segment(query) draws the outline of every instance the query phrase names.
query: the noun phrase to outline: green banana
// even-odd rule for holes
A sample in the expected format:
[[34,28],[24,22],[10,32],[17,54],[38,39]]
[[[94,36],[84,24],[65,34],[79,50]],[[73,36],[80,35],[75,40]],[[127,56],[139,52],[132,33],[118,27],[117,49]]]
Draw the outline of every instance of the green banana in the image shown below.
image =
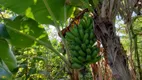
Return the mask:
[[97,53],[99,53],[99,48],[97,48],[96,44],[94,47],[93,45],[93,50],[96,50]]
[[87,39],[88,41],[89,36],[88,32],[87,34],[86,32],[83,39],[84,43]]
[[74,35],[69,32],[67,32],[65,37],[70,39],[72,40],[76,37]]
[[82,65],[75,63],[73,63],[72,66],[72,68],[76,69],[80,69],[82,66]]
[[86,56],[86,54],[81,50],[79,50],[80,57],[81,56]]
[[79,55],[78,60],[79,60],[83,62],[85,61],[85,58],[84,58],[80,56]]
[[86,27],[86,22],[83,18],[80,22],[79,26],[82,26],[85,30],[87,26]]
[[82,21],[78,26],[78,30],[84,30],[84,25],[82,25]]
[[81,44],[82,43],[80,39],[77,37],[76,39],[75,37],[75,42],[78,42],[76,43]]
[[94,43],[91,39],[90,41],[90,45],[93,45]]
[[75,49],[75,45],[71,44],[69,46],[70,49],[74,50]]
[[72,51],[72,49],[70,52],[73,57],[76,57],[80,55],[75,51]]
[[82,67],[83,63],[84,64],[95,62],[99,60],[99,56],[98,58],[97,55],[99,52],[98,48],[95,45],[94,47],[94,42],[95,44],[96,40],[93,29],[93,22],[92,18],[88,17],[90,16],[84,16],[86,17],[82,17],[84,18],[80,20],[80,24],[78,25],[74,25],[74,27],[70,28],[70,32],[67,32],[66,36],[65,37],[69,46],[70,51],[72,59],[72,68],[78,69]]
[[81,39],[83,39],[84,35],[84,33],[82,29],[79,29],[79,31]]
[[90,26],[92,24],[93,20],[92,18],[88,17],[87,18],[87,23],[88,25],[86,26]]
[[69,36],[65,36],[65,38],[69,43],[73,41],[72,40]]
[[89,44],[88,47],[91,51],[93,49],[92,45]]
[[69,42],[69,45],[73,45],[70,47],[73,47],[77,45],[75,41],[73,40]]
[[85,44],[88,45],[89,45],[89,40],[87,40],[89,39],[85,40]]
[[86,50],[86,44],[82,43],[84,44],[81,44],[81,48],[84,50]]
[[72,60],[73,63],[77,63],[82,64],[82,61],[78,60],[76,57],[73,57]]
[[80,46],[76,45],[78,46],[75,46],[75,49],[78,50],[76,51],[81,50]]
[[88,49],[86,49],[87,54],[91,54],[91,51],[89,47]]
[[72,34],[77,37],[79,36],[77,26],[75,26],[71,31]]
[[89,61],[91,60],[91,55],[87,55],[86,60]]
[[96,50],[94,50],[92,54],[92,58],[95,58],[97,55],[98,54]]
[[92,30],[90,33],[90,39],[91,41],[94,37],[94,32]]
[[88,24],[90,30],[94,29],[93,28],[93,26],[92,19],[90,22],[92,23]]

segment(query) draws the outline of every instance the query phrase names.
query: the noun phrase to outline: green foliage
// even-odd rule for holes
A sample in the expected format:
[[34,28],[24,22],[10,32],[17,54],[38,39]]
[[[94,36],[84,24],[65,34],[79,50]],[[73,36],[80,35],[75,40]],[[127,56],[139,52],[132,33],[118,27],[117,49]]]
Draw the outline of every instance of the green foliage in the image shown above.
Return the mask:
[[17,66],[17,62],[15,57],[11,49],[11,48],[6,40],[2,39],[0,39],[0,57],[5,63],[10,70],[13,71],[13,68],[14,70]]
[[[65,66],[63,62],[59,57],[59,56],[56,55],[48,49],[47,49],[43,46],[39,45],[35,45],[35,46],[27,48],[20,48],[22,49],[15,48],[16,57],[18,61],[19,66],[18,71],[16,74],[15,79],[25,79],[36,80],[40,80],[40,79],[44,80],[51,79],[49,80],[58,79],[63,79],[63,78],[67,79],[67,75],[64,70],[65,68]],[[60,49],[59,45],[55,39],[51,41],[53,42],[52,43],[54,47],[58,50]]]
[[92,0],[94,1],[90,0],[67,0],[66,3],[70,5],[71,5],[82,8],[87,8],[91,10],[92,8],[90,7],[94,7],[91,5],[95,5],[95,6],[99,3],[97,1],[99,0]]
[[[21,48],[28,47],[34,44],[34,40],[30,39],[33,37],[35,38],[36,40],[36,38],[40,38],[41,35],[43,35],[45,30],[42,28],[40,26],[37,22],[29,18],[28,18],[21,16],[17,16],[14,20],[6,19],[5,20],[6,26],[8,27],[7,30],[10,36],[10,39],[9,40],[13,46]],[[27,35],[28,35],[32,36],[32,37],[27,37]],[[41,39],[45,37],[47,38],[49,37],[43,36]],[[19,33],[20,32],[22,33]]]
[[141,17],[136,17],[136,18],[133,23],[135,23],[133,25],[134,33],[137,34],[141,33],[142,29],[142,17],[140,16]]
[[[57,21],[62,22],[66,21],[67,18],[71,15],[73,8],[74,7],[65,5],[65,0],[25,0],[21,1],[17,0],[1,0],[0,3],[2,5],[6,8],[10,9],[15,12],[19,14],[25,14],[26,16],[31,18],[34,19],[40,23],[45,24],[53,24],[53,19],[54,21],[53,14]],[[48,11],[46,7],[45,4],[48,4],[49,7],[52,12],[52,16]],[[43,2],[44,1],[46,2]],[[67,16],[64,16],[65,15]]]
[[[132,18],[132,23],[127,24],[129,25],[124,24],[122,20],[118,21],[118,23],[116,24],[120,25],[118,29],[118,27],[116,28],[118,31],[120,35],[119,35],[121,40],[121,44],[122,43],[125,50],[130,57],[134,61],[133,63],[135,64],[133,64],[135,67],[136,74],[138,75],[137,77],[141,76],[140,75],[139,71],[141,71],[140,68],[142,67],[136,67],[140,65],[138,64],[141,64],[142,59],[141,56],[142,58],[141,51],[142,47],[141,49],[142,42],[141,33],[142,22],[141,24],[142,20],[142,17],[140,16],[135,16],[133,17]],[[130,30],[126,27],[129,26],[130,24]],[[129,31],[129,36],[128,34]]]
[[[15,79],[24,80],[42,80],[40,79],[45,80],[67,79],[69,69],[68,67],[62,60],[66,61],[66,59],[70,56],[64,55],[59,55],[58,51],[62,51],[61,47],[56,39],[49,41],[49,38],[44,29],[46,26],[43,27],[42,25],[45,24],[55,25],[55,23],[65,25],[68,20],[66,19],[70,18],[70,15],[74,15],[73,12],[73,7],[82,8],[82,9],[87,8],[92,11],[94,11],[94,8],[98,8],[98,4],[102,3],[103,0],[70,0],[70,2],[64,2],[67,0],[0,0],[0,8],[5,9],[9,9],[9,11],[14,11],[11,13],[14,13],[13,19],[6,19],[1,16],[6,13],[2,13],[0,16],[1,19],[0,20],[2,24],[0,24],[0,56],[1,60],[0,67],[0,80],[5,78],[5,80],[9,80],[13,77],[10,71],[14,71],[13,69],[17,67],[17,65],[16,61],[17,58],[18,64],[18,71],[14,76]],[[99,51],[94,44],[96,40],[95,36],[94,35],[92,25],[93,27],[92,21],[88,17],[84,17],[80,22],[79,26],[75,26],[75,28],[71,29],[71,32],[67,33],[65,39],[69,45],[70,50],[71,54],[71,58],[72,68],[78,69],[82,68],[82,66],[99,61],[102,57],[97,54]],[[140,18],[135,21],[133,25],[134,31],[134,33],[138,35],[138,39],[139,53],[142,52],[141,49],[141,41],[142,43],[141,32],[142,28],[141,23],[142,18]],[[125,31],[126,26],[125,25],[121,25],[122,27],[120,32],[125,35],[121,38],[123,44],[124,44],[125,49],[128,49],[129,45],[127,34]],[[16,50],[13,52],[12,50],[13,47]],[[14,54],[13,53],[16,53],[16,59],[15,58]],[[41,45],[41,44],[45,46],[41,46]],[[49,51],[52,50],[53,52]],[[57,24],[56,27],[58,26]],[[89,76],[91,75],[90,73]]]
[[0,59],[0,80],[12,80],[12,74],[9,70],[6,65],[3,61],[3,60]]
[[[39,44],[41,44],[52,50],[57,53],[58,53],[52,46],[48,38],[48,36],[42,25],[37,22],[34,20],[30,18],[28,18],[24,16],[18,15],[19,16],[14,16],[14,18],[9,19],[5,19],[5,17],[3,17],[3,21],[4,21],[5,25],[1,24],[0,29],[0,38],[7,38],[10,43],[11,45],[12,43],[12,47],[17,49],[22,48],[26,48],[20,53],[26,53],[26,57],[25,55],[18,56],[17,58],[19,66],[20,65],[18,69],[18,73],[14,76],[19,78],[17,78],[18,80],[21,75],[21,77],[20,79],[39,79],[44,78],[46,79],[49,78],[49,80],[51,75],[52,77],[52,74],[48,74],[49,72],[46,70],[47,60],[46,61],[47,56],[41,57],[39,57],[43,55],[39,55],[35,56],[35,54],[33,55],[29,55],[29,53],[33,53],[33,51],[29,51],[25,49],[31,48],[31,46],[39,46]],[[15,68],[15,63],[11,58],[13,53],[12,52],[8,47],[6,43],[6,45],[2,43],[0,43],[0,47],[2,52],[1,53],[2,57],[1,55],[2,60],[4,60],[6,64],[11,71],[13,71],[13,68]],[[45,64],[43,65],[39,65],[35,66],[34,62],[41,64],[38,62],[42,62]],[[5,61],[5,60],[7,57],[12,60],[9,61]],[[43,67],[39,69],[42,69],[44,66],[44,69],[42,70],[36,70],[40,68],[38,67],[41,66]],[[53,54],[53,53],[52,54],[54,57],[57,56],[59,60],[59,56]],[[55,67],[55,70],[57,70],[60,68],[56,68],[57,65],[58,67],[58,63]],[[58,73],[59,72],[54,71],[54,75]],[[42,52],[39,53],[45,54],[43,50]],[[21,60],[24,60],[20,62],[22,63],[19,63],[20,59]],[[27,59],[27,54],[30,57],[28,58]],[[54,59],[56,58],[53,58],[53,62],[55,62]],[[28,68],[30,67],[36,67],[34,68]],[[49,50],[48,53],[51,53]],[[2,55],[2,54],[6,54],[7,55]],[[47,76],[49,77],[45,77],[45,76],[49,75]],[[39,48],[42,49],[42,47]],[[13,59],[17,60],[14,58],[13,58]],[[60,61],[61,63],[61,58]],[[54,65],[53,63],[52,66]],[[1,15],[3,16],[3,14]],[[31,62],[30,60],[31,58]],[[57,61],[59,61],[58,59]],[[61,75],[60,77],[62,77]],[[57,78],[59,78],[58,76]],[[26,72],[27,71],[29,72]],[[40,72],[37,72],[38,71]]]
[[0,3],[2,5],[5,7],[10,9],[15,12],[19,14],[24,14],[24,12],[27,8],[33,4],[34,4],[34,0],[26,0],[22,1],[18,0],[1,0]]
[[0,38],[4,38],[9,39],[10,37],[8,33],[4,24],[0,24]]

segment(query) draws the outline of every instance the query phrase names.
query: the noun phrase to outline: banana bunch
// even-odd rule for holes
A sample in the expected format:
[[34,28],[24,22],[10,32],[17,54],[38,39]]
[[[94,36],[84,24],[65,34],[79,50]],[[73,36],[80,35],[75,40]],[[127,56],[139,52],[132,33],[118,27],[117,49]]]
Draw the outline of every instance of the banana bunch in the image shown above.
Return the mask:
[[74,27],[70,29],[70,32],[67,32],[65,36],[65,38],[69,46],[70,51],[72,60],[71,59],[72,67],[72,68],[76,69],[80,69],[82,67],[86,64],[90,63],[94,63],[98,61],[101,58],[98,56],[99,50],[96,46],[94,46],[95,41],[96,43],[96,39],[94,35],[93,28],[93,23],[92,18],[88,17],[86,19],[86,17],[84,18],[83,16],[83,20],[82,18],[79,25],[75,25]]

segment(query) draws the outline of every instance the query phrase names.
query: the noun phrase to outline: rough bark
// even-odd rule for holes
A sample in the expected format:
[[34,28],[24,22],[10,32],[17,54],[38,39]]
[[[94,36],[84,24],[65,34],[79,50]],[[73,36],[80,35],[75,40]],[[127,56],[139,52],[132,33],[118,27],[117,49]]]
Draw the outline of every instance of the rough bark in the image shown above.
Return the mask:
[[117,36],[115,32],[115,28],[112,21],[111,21],[107,18],[101,18],[97,16],[97,17],[94,18],[94,32],[98,40],[100,40],[104,48],[106,53],[107,53],[108,63],[112,71],[113,76],[115,79],[116,80],[131,80],[131,76],[129,72],[127,60],[127,57],[124,50],[122,45],[121,45],[119,37]]
[[98,72],[98,68],[97,64],[93,63],[95,64],[90,64],[90,66],[92,70],[92,74],[93,80],[96,80],[97,78]]
[[73,80],[79,80],[79,71],[75,69],[73,69],[71,74],[70,75],[70,79]]

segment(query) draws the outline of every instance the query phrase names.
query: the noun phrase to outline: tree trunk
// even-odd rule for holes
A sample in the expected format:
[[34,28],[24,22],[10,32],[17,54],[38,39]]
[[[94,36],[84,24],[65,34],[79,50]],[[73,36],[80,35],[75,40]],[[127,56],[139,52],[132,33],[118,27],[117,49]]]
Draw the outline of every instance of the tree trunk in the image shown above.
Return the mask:
[[94,64],[90,64],[90,66],[92,70],[92,74],[93,80],[96,80],[97,79],[98,71],[98,67],[96,63],[92,63]]
[[70,79],[73,80],[79,80],[79,71],[75,69],[72,69],[72,73],[70,75]]
[[115,79],[116,80],[131,80],[131,76],[129,72],[127,60],[126,52],[125,52],[123,47],[118,36],[117,36],[115,32],[115,28],[112,21],[111,21],[107,18],[101,18],[97,16],[97,17],[94,18],[94,32],[98,40],[100,40],[102,44],[107,55],[108,61],[108,63],[112,71],[113,76]]

